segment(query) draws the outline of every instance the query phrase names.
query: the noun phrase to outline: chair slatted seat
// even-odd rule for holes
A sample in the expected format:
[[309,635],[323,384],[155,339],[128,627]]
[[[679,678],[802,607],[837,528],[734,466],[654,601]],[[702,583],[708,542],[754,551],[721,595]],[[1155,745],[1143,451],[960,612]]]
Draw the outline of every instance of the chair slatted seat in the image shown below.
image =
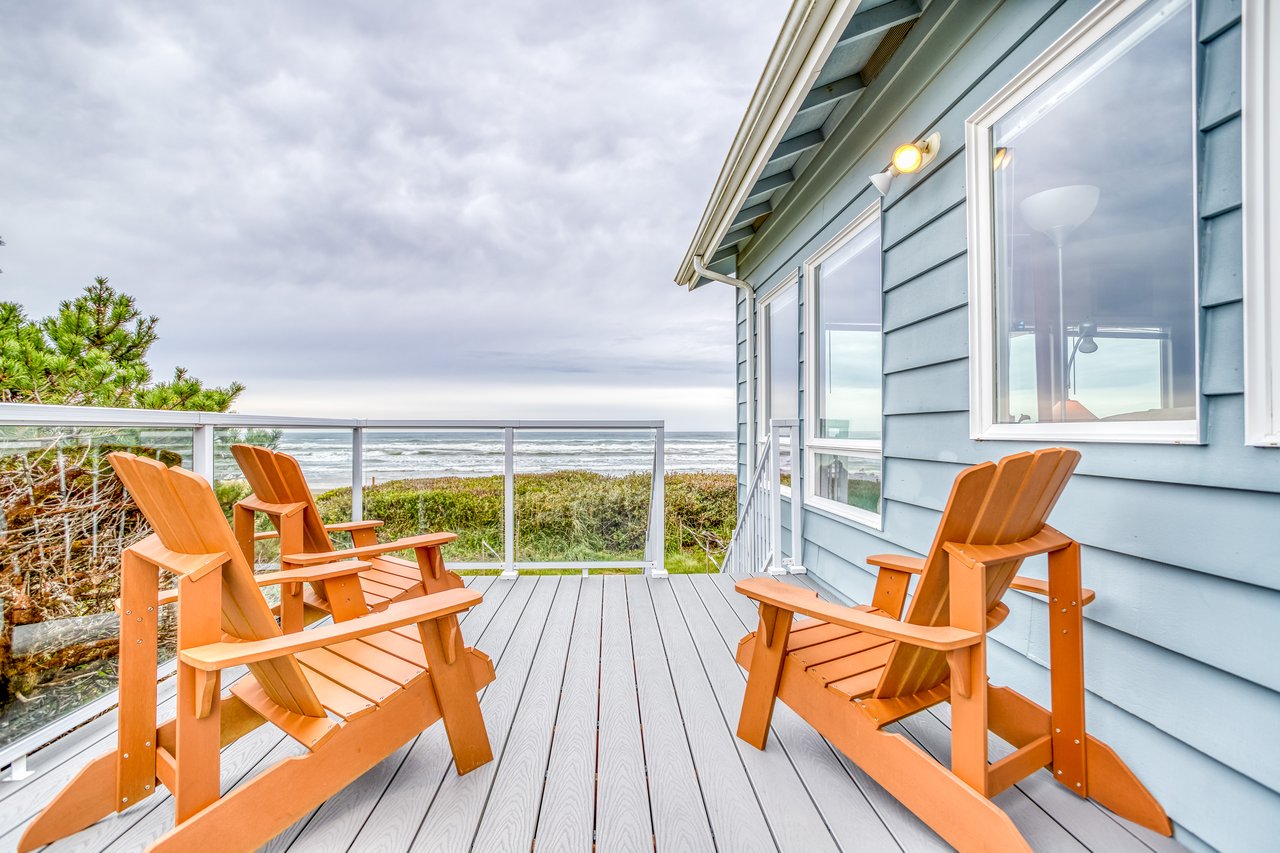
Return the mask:
[[[370,564],[355,559],[316,560],[269,575],[255,575],[207,482],[192,473],[129,454],[113,453],[109,461],[155,532],[124,551],[122,562],[120,704],[117,749],[90,762],[28,826],[17,849],[27,851],[85,828],[113,811],[124,811],[165,785],[175,797],[176,826],[148,848],[162,851],[255,849],[442,717],[458,773],[466,773],[493,758],[475,691],[494,679],[493,665],[485,654],[463,646],[456,615],[481,601],[481,594],[459,587],[389,604],[376,613],[345,611],[343,622],[289,634],[276,623],[261,586],[312,583],[331,604],[349,596],[355,579]],[[285,759],[224,795],[220,791],[220,748],[267,722],[275,725],[309,749],[302,757]],[[157,654],[160,602],[159,571],[177,575],[178,631],[177,718],[157,726]],[[221,670],[244,664],[250,672],[221,693]]]
[[[1046,524],[1081,455],[1075,450],[1051,448],[969,467],[957,476],[928,554],[923,558],[876,554],[866,561],[880,569],[871,604],[851,608],[822,601],[812,592],[763,578],[740,581],[737,590],[760,603],[760,627],[739,642],[737,661],[750,672],[738,730],[739,738],[765,749],[774,702],[781,699],[953,845],[962,850],[1030,850],[1011,819],[990,799],[1028,774],[1048,765],[1056,779],[1080,796],[1091,796],[1120,815],[1167,835],[1172,831],[1162,807],[1109,747],[1086,733],[1084,725],[1082,610],[1095,596],[1080,584],[1079,545]],[[1010,611],[1002,599],[1011,587],[1050,598],[1052,712],[1005,687],[988,684],[985,633],[1000,624]],[[944,701],[952,705],[952,764],[945,768],[911,742],[883,727]],[[1048,554],[1049,582],[1017,577],[1026,557]],[[989,731],[1014,744],[1015,752],[992,765],[987,761]],[[912,577],[919,577],[908,605],[906,597]]]

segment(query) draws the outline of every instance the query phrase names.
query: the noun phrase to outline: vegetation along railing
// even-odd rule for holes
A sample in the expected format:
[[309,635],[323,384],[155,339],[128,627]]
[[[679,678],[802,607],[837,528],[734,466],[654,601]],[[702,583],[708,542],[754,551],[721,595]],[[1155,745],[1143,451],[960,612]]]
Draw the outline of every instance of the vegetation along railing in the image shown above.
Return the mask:
[[[0,768],[8,767],[10,778],[24,775],[26,754],[114,705],[118,623],[112,610],[119,593],[119,551],[150,531],[105,461],[108,452],[122,448],[185,466],[212,482],[225,510],[249,492],[229,451],[234,443],[264,444],[298,456],[326,521],[362,520],[367,515],[385,520],[387,536],[401,536],[439,526],[460,533],[444,554],[451,569],[500,571],[507,578],[523,570],[643,570],[651,576],[665,576],[665,427],[659,420],[431,420],[319,418],[176,411],[0,404],[0,709]],[[260,563],[273,560],[278,543],[267,538],[258,544]],[[615,460],[604,474],[591,466],[605,457]],[[168,615],[169,654],[172,658],[173,614]],[[618,465],[616,447],[625,447],[626,461]],[[171,659],[160,671],[172,672]]]

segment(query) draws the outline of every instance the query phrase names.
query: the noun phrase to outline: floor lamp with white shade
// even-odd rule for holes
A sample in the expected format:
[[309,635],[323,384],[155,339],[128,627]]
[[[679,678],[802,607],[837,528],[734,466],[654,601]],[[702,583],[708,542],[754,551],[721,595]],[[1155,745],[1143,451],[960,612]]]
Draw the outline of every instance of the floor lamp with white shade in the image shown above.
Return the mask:
[[1067,325],[1064,307],[1064,248],[1069,236],[1094,213],[1099,199],[1099,187],[1091,185],[1066,185],[1035,193],[1023,199],[1020,205],[1021,214],[1031,228],[1045,235],[1055,244],[1057,252],[1059,331],[1057,382],[1058,380],[1059,419],[1067,420]]

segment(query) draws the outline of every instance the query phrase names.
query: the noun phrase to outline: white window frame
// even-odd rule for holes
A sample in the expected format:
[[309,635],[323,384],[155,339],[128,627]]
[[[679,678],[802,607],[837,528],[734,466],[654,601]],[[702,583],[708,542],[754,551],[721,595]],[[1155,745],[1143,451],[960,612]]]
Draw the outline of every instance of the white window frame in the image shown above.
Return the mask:
[[1242,119],[1243,123],[1244,330],[1245,438],[1248,445],[1271,447],[1280,445],[1280,218],[1280,169],[1270,164],[1272,141],[1280,137],[1280,60],[1267,51],[1280,44],[1280,13],[1271,0],[1245,0],[1242,9],[1243,45]]
[[[772,412],[772,381],[771,347],[769,336],[772,323],[769,317],[769,304],[791,291],[799,301],[798,271],[793,271],[764,295],[756,299],[756,328],[758,337],[757,358],[757,410],[755,414],[759,427],[752,452],[757,460],[770,433],[769,422],[772,417],[799,418],[799,405],[796,412],[780,415]],[[793,482],[797,477],[797,450],[794,439],[791,443],[792,473]],[[801,376],[799,368],[800,350],[796,350],[795,356],[797,363],[797,396],[803,393],[803,387],[799,384]],[[802,336],[801,315],[797,303],[797,337]],[[790,496],[790,486],[782,485],[780,489],[782,495]]]
[[[818,289],[820,284],[817,272],[820,265],[857,236],[869,228],[881,228],[881,205],[878,199],[863,211],[804,263],[805,386],[807,399],[804,438],[805,501],[808,508],[820,509],[829,514],[852,521],[878,531],[883,529],[883,357],[883,277],[881,283],[882,330],[881,335],[881,440],[829,439],[816,436],[821,404],[820,378],[817,374],[821,336],[818,332]],[[876,513],[816,495],[816,456],[820,453],[879,458],[881,462],[881,513]]]
[[[993,150],[991,141],[993,125],[1035,92],[1038,88],[1153,0],[1103,0],[965,121],[970,328],[970,437],[976,440],[1004,440],[1139,443],[1201,443],[1202,406],[1200,361],[1199,236],[1197,232],[1193,252],[1193,296],[1196,313],[1193,347],[1197,358],[1194,395],[1196,413],[1191,419],[1172,421],[1102,421],[1090,422],[996,423],[993,415],[995,407],[995,297],[993,209],[991,174]],[[1188,53],[1194,65],[1194,33],[1188,32]],[[1193,115],[1198,113],[1194,88],[1186,93],[1193,101]],[[1198,166],[1193,161],[1193,178],[1198,184]],[[1187,134],[1195,134],[1195,127],[1188,127]]]

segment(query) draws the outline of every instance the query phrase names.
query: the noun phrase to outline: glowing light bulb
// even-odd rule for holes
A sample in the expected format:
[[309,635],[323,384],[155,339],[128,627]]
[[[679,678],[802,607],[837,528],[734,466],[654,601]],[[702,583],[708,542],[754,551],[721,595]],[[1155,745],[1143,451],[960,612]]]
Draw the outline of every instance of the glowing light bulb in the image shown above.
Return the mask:
[[918,170],[924,164],[924,153],[919,146],[913,143],[908,143],[900,146],[893,152],[892,161],[895,168],[902,174],[909,174]]

